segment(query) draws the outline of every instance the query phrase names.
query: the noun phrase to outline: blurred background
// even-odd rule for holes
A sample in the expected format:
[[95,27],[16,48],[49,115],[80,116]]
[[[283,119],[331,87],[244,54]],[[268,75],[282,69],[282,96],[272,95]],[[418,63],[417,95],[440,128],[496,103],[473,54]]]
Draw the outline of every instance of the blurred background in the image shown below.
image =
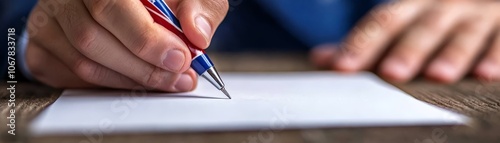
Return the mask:
[[378,4],[384,2],[383,0],[285,0],[229,0],[230,7],[226,18],[217,31],[214,37],[209,51],[241,52],[242,51],[255,51],[259,52],[268,51],[306,52],[311,48],[318,45],[328,43],[335,43],[341,41],[354,24],[373,7]]
[[206,51],[210,53],[213,62],[217,63],[219,71],[251,71],[255,72],[264,71],[294,71],[317,70],[310,61],[308,55],[310,50],[318,45],[329,43],[339,43],[349,31],[356,23],[361,18],[374,7],[379,4],[385,2],[384,0],[229,0],[229,10],[227,16],[217,30],[213,38],[210,48]]

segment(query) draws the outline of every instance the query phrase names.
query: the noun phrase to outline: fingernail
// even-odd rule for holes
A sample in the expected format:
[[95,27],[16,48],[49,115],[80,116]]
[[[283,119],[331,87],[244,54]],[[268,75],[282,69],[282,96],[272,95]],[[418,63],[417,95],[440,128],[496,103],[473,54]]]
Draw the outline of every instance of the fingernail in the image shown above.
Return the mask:
[[496,78],[500,78],[500,74],[495,75],[495,73],[500,73],[500,71],[497,71],[496,66],[496,64],[491,60],[486,60],[481,63],[478,68],[479,69],[479,73],[481,77],[482,78],[487,81],[491,81],[495,79]]
[[198,29],[203,35],[206,38],[204,39],[209,39],[210,36],[212,32],[212,29],[208,21],[202,16],[198,16],[195,20],[195,23]]
[[402,81],[408,79],[411,75],[409,67],[404,63],[397,59],[389,59],[382,65],[381,70],[383,71],[381,71],[383,75],[393,80],[400,81]]
[[167,52],[166,56],[164,59],[163,63],[165,67],[173,72],[177,72],[180,71],[184,64],[186,58],[183,52],[179,50],[175,49]]
[[192,78],[190,78],[192,77],[186,74],[182,74],[177,81],[174,87],[175,87],[176,90],[181,91],[188,91],[192,90],[194,82]]
[[352,55],[343,54],[336,58],[334,63],[335,63],[338,70],[347,71],[345,72],[350,72],[355,71],[359,69],[360,64],[356,57]]
[[458,76],[458,72],[454,66],[450,63],[448,61],[442,60],[437,60],[430,66],[431,74],[432,74],[438,78],[440,78],[444,80],[451,80],[455,77]]

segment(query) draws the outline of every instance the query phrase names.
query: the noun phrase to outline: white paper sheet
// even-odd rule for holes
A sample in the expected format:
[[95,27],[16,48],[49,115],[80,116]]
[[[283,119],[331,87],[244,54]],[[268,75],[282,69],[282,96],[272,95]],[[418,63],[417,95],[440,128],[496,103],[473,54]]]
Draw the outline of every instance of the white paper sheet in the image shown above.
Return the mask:
[[79,134],[92,132],[113,133],[142,132],[176,132],[205,131],[260,130],[267,129],[276,130],[306,128],[389,126],[436,125],[446,125],[463,124],[469,120],[465,117],[420,101],[381,80],[373,74],[365,73],[354,75],[340,75],[328,72],[305,72],[301,73],[225,73],[221,75],[233,99],[227,99],[223,94],[208,83],[201,79],[197,90],[190,93],[176,94],[154,93],[139,90],[131,91],[106,91],[66,90],[58,100],[41,114],[34,122],[31,127],[32,133],[36,135],[59,134]]

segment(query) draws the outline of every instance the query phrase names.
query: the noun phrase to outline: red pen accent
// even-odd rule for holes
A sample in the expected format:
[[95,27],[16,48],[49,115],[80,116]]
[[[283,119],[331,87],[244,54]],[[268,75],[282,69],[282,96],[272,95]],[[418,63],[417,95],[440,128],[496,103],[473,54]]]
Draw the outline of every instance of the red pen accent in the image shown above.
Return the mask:
[[141,1],[143,4],[145,6],[155,22],[159,24],[167,29],[172,32],[184,41],[188,47],[191,53],[192,58],[193,58],[199,55],[196,53],[205,53],[205,51],[200,48],[197,47],[193,44],[190,41],[180,29],[177,29],[174,25],[167,21],[167,18],[161,15],[162,12],[157,8],[150,2],[147,0],[141,0]]

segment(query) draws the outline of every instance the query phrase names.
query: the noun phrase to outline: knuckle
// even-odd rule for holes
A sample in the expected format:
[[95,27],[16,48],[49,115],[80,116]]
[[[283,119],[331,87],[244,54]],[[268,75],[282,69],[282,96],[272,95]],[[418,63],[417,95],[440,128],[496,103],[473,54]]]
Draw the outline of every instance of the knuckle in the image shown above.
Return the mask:
[[142,84],[148,87],[156,88],[160,86],[160,85],[164,80],[160,75],[162,70],[160,68],[156,67],[155,68],[155,69],[151,71],[151,73],[146,76],[142,82]]
[[229,9],[229,2],[226,0],[212,0],[208,1],[202,1],[205,2],[205,6],[211,10],[209,11],[212,11],[209,16],[215,18],[220,18],[222,21],[222,19],[227,13]]
[[175,83],[177,74],[173,74],[166,71],[158,67],[155,67],[153,71],[151,71],[144,79],[143,78],[142,85],[155,89],[168,89],[172,90],[174,83]]
[[79,51],[85,54],[88,54],[94,52],[95,48],[94,48],[93,44],[96,40],[96,35],[98,35],[98,30],[95,28],[87,27],[89,28],[76,28],[74,35],[75,35],[73,41],[74,39],[74,44],[75,48],[79,49]]
[[96,84],[100,83],[101,79],[103,79],[106,75],[106,74],[103,68],[92,62],[86,59],[84,59],[82,58],[77,61],[73,67],[73,72],[79,77],[83,80],[90,83]]

